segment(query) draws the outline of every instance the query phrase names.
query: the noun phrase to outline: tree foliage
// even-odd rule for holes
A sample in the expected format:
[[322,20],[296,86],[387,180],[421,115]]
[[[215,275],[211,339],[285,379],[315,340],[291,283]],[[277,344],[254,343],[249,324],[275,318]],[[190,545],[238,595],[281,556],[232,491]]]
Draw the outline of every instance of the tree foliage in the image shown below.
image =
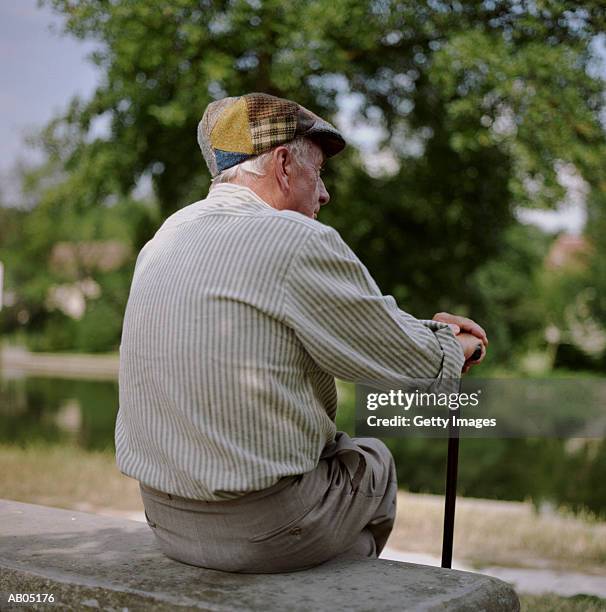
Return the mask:
[[[143,174],[150,174],[162,217],[205,195],[209,178],[195,139],[197,123],[209,101],[256,90],[294,99],[335,122],[340,108],[349,107],[349,124],[376,126],[379,136],[375,152],[363,154],[355,145],[331,162],[327,182],[333,201],[320,220],[336,227],[369,268],[383,290],[396,296],[402,307],[423,318],[441,309],[468,312],[480,320],[490,319],[495,300],[485,294],[501,260],[521,260],[531,234],[515,239],[515,206],[554,206],[565,191],[557,180],[557,163],[572,162],[589,185],[593,202],[604,201],[605,141],[599,117],[603,104],[603,81],[592,72],[592,42],[606,24],[602,2],[567,3],[560,0],[447,2],[432,0],[411,3],[386,0],[306,0],[288,4],[275,0],[174,0],[170,2],[45,0],[65,21],[66,33],[98,43],[92,58],[104,75],[91,100],[73,99],[66,112],[48,125],[43,140],[48,155],[66,174],[46,197],[48,206],[60,208],[67,200],[76,212],[98,207],[113,197],[126,198]],[[509,304],[522,300],[524,282],[532,282],[532,273],[525,267],[511,270]],[[150,216],[139,224],[138,247],[150,236],[154,226]],[[102,118],[109,122],[109,134],[95,137],[95,127]],[[360,139],[355,126],[348,131],[354,142]],[[511,310],[502,306],[496,310],[507,319]]]

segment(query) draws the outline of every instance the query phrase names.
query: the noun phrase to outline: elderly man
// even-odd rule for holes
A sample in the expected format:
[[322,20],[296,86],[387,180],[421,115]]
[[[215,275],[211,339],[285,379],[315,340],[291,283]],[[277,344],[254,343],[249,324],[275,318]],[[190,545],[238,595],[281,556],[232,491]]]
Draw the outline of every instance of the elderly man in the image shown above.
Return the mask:
[[443,314],[430,321],[419,320],[399,309],[391,296],[383,296],[367,270],[335,230],[315,220],[322,206],[330,200],[321,176],[324,161],[342,150],[346,144],[337,129],[295,102],[255,93],[212,102],[199,123],[198,140],[214,182],[207,197],[173,214],[139,253],[127,307],[120,350],[120,405],[116,426],[117,463],[122,472],[139,480],[147,519],[165,555],[186,563],[214,569],[241,572],[283,572],[312,567],[333,558],[376,558],[385,544],[394,522],[397,486],[393,458],[385,445],[375,438],[351,438],[334,427],[337,404],[335,377],[354,382],[392,383],[421,378],[459,377],[478,344],[487,345],[484,331],[469,319]]

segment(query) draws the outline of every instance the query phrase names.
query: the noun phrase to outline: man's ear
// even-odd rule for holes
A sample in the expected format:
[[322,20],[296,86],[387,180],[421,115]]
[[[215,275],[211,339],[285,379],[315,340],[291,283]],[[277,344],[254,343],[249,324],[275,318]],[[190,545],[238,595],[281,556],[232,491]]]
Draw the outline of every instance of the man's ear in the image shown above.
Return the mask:
[[274,162],[274,173],[280,190],[284,192],[288,192],[290,187],[290,181],[292,180],[293,168],[293,160],[289,150],[285,147],[277,147],[274,152],[273,158]]

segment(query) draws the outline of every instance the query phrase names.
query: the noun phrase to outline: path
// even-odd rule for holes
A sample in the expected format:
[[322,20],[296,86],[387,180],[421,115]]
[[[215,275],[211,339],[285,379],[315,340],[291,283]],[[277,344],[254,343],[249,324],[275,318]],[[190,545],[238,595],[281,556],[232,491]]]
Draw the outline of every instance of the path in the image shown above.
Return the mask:
[[[580,594],[586,594],[606,598],[606,576],[599,576],[568,571],[528,568],[494,567],[487,567],[475,568],[455,560],[452,568],[464,571],[473,571],[498,578],[512,584],[518,593],[533,594],[551,593],[566,597]],[[433,555],[402,551],[391,548],[385,548],[380,558],[426,565],[440,566],[441,560]]]

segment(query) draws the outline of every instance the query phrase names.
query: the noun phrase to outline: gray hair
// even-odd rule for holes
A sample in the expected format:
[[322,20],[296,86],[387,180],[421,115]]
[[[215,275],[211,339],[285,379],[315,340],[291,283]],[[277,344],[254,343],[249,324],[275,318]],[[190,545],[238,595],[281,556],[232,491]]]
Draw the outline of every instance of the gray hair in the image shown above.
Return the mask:
[[[270,159],[276,146],[268,151],[242,162],[223,171],[210,181],[212,186],[222,183],[228,183],[243,177],[261,177],[266,175],[266,164]],[[312,154],[313,148],[313,144],[311,140],[303,136],[298,136],[290,142],[278,146],[283,146],[288,149],[296,162],[301,166],[304,160]]]

